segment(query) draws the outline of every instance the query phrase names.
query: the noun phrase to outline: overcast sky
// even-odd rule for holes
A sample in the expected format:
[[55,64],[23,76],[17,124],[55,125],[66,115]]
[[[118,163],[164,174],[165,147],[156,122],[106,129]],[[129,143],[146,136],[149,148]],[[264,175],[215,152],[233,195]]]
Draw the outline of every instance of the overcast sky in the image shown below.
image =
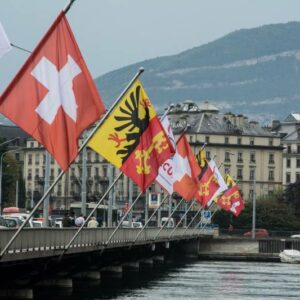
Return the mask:
[[[136,0],[76,0],[67,16],[80,48],[94,78],[105,73],[136,62],[155,57],[176,54],[180,52],[212,41],[232,31],[244,28],[250,28],[273,23],[285,23],[291,21],[300,21],[300,0],[294,0]],[[69,0],[0,0],[0,20],[11,42],[22,47],[32,50],[57,16],[60,10],[64,8]],[[0,60],[0,91],[1,93],[27,58],[29,54],[14,49]]]

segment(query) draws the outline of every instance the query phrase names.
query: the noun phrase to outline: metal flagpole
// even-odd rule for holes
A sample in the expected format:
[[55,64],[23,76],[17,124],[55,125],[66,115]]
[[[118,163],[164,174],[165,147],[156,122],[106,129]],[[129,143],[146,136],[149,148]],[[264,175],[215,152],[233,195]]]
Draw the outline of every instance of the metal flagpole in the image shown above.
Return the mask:
[[[0,260],[11,245],[17,237],[34,214],[38,208],[44,201],[61,178],[64,174],[66,172],[62,171],[59,174],[56,179],[44,194],[42,198],[40,199],[31,212],[28,217],[21,225],[6,245],[2,250],[0,254]],[[115,107],[138,77],[144,72],[144,68],[140,68],[139,70],[133,78],[114,103],[107,112],[100,120],[93,130],[91,132],[87,138],[82,144],[78,151],[78,155],[80,153],[87,144],[91,138],[104,122],[109,116]]]
[[136,199],[134,201],[131,205],[128,210],[124,215],[117,226],[107,240],[104,245],[104,247],[101,252],[102,254],[104,250],[108,245],[111,240],[114,236],[117,231],[122,224],[125,219],[134,206],[135,204],[139,199],[143,193],[144,192],[140,192]]
[[181,221],[185,218],[192,207],[192,206],[195,201],[194,199],[191,203],[191,204],[188,209],[187,209],[185,213],[181,218],[180,220],[176,225],[172,232],[170,233],[169,238],[171,238],[171,237],[174,233],[177,228],[178,228],[181,223]]
[[[200,222],[198,222],[194,228],[194,232],[193,230],[194,233],[198,228],[199,226],[202,222],[202,221],[200,218]],[[209,209],[215,209],[217,207],[214,202],[213,204],[212,202],[212,204]],[[215,210],[212,216],[213,216],[216,211],[217,210]],[[207,222],[204,224],[207,225]]]
[[94,213],[99,206],[103,201],[107,195],[113,187],[118,180],[123,174],[122,172],[121,172],[110,186],[104,194],[97,204],[92,210],[84,222],[76,232],[70,241],[64,249],[62,254],[60,255],[59,260],[61,260],[61,259],[65,253],[69,248],[78,235]]
[[[204,226],[200,229],[199,233],[200,232],[204,231],[205,228],[208,223],[208,222],[207,220],[204,224]],[[212,218],[214,215],[217,211],[217,209],[215,209],[211,216]],[[216,206],[215,208],[217,208]]]
[[[44,188],[44,193],[47,191],[50,185],[50,155],[48,151],[46,149],[45,158],[45,176],[44,181],[45,179]],[[44,203],[43,204],[43,225],[44,227],[48,227],[49,225],[49,201],[50,195],[48,195],[45,199]]]
[[159,231],[154,238],[153,241],[155,241],[161,232],[169,222],[169,221],[175,212],[184,200],[184,198],[181,198],[180,202],[177,205],[174,210],[168,218],[168,219],[163,225]]
[[189,228],[193,223],[196,218],[203,209],[203,207],[200,207],[199,209],[190,222],[185,230],[182,235],[184,235]]
[[169,196],[167,194],[163,199],[159,205],[154,211],[151,215],[150,218],[149,217],[146,223],[145,223],[141,230],[140,230],[135,238],[135,239],[130,247],[132,247],[135,243],[140,235],[146,228],[146,227],[158,210],[162,205],[166,199],[168,199]]

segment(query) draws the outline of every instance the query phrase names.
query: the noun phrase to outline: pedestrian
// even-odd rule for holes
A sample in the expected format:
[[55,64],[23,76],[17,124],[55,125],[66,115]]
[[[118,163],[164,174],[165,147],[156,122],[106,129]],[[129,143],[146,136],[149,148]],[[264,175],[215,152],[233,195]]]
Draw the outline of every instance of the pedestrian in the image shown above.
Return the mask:
[[71,226],[75,226],[75,215],[74,211],[71,211],[70,215],[71,225]]
[[83,226],[82,225],[85,221],[84,216],[83,218],[83,214],[80,214],[79,217],[78,216],[75,220],[75,226],[79,227]]
[[90,228],[94,228],[98,227],[99,224],[94,216],[92,217],[91,218],[88,223],[87,227]]
[[62,227],[71,227],[71,220],[68,212],[67,211],[64,215],[63,219],[62,220]]

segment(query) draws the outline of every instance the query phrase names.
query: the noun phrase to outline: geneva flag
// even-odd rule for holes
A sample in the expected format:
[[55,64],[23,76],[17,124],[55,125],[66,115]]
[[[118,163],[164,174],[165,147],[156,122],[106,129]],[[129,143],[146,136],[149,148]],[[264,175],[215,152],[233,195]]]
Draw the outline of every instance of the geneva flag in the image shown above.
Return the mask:
[[162,125],[151,104],[140,82],[136,81],[113,110],[111,114],[93,136],[88,145],[94,150],[122,171],[127,176],[133,180],[143,191],[154,181],[157,175],[160,165],[173,155],[174,150],[169,139],[164,130]]
[[65,15],[61,13],[50,28],[1,97],[0,112],[33,137],[45,147],[54,157],[63,170],[67,170],[70,164],[78,154],[78,139],[83,130],[100,118],[105,109],[92,78],[83,59]]

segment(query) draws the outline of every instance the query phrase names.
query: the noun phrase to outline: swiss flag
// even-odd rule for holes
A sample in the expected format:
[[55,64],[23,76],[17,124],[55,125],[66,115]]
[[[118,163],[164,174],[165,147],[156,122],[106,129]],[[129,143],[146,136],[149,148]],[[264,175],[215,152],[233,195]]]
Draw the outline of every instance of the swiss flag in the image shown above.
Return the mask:
[[173,158],[173,180],[174,182],[173,187],[176,192],[182,196],[185,200],[191,200],[195,194],[198,188],[198,181],[197,177],[200,172],[200,168],[196,161],[195,157],[184,133],[177,142],[176,152]]
[[55,21],[3,94],[0,101],[0,112],[42,144],[57,161],[61,168],[65,171],[78,154],[78,139],[83,130],[100,118],[105,109],[96,87],[84,61],[63,11]]

